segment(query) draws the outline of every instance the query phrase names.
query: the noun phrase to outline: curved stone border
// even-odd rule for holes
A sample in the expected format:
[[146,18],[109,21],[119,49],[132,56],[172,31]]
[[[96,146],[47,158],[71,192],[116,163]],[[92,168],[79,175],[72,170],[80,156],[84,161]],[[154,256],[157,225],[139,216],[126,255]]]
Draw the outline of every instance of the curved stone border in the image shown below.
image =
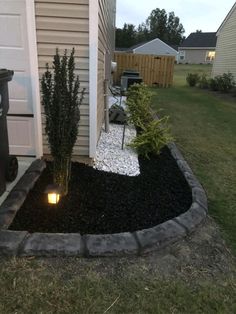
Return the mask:
[[66,234],[58,233],[35,233],[31,234],[26,231],[14,231],[6,230],[13,220],[18,210],[23,203],[29,191],[34,185],[43,170],[46,166],[45,162],[41,160],[34,161],[3,203],[0,207],[0,254],[4,255],[33,256],[80,256],[87,257],[110,256],[139,255],[157,250],[175,242],[195,230],[204,220],[207,214],[207,198],[204,189],[194,175],[191,169],[174,143],[167,145],[186,179],[192,191],[192,204],[189,210],[177,217],[167,221],[154,227],[138,231],[131,233],[127,232],[116,234],[92,235],[84,235],[82,236],[78,233],[70,233]]

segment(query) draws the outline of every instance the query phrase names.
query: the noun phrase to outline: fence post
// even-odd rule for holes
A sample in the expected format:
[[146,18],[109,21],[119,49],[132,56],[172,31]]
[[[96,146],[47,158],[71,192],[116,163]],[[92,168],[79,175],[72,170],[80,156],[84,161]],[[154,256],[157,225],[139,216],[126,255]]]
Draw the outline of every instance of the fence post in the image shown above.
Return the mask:
[[108,88],[109,82],[106,78],[104,81],[104,105],[105,105],[104,112],[105,118],[104,116],[105,120],[105,132],[108,133],[109,131],[109,109]]

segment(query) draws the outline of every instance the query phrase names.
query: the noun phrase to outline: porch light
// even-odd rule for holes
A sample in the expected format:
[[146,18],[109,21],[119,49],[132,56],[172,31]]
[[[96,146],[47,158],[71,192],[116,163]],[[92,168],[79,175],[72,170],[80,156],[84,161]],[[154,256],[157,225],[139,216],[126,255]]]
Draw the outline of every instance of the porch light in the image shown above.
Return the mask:
[[54,184],[50,185],[48,185],[45,191],[46,194],[47,192],[48,202],[50,204],[58,204],[59,200],[60,200],[61,190],[59,186]]

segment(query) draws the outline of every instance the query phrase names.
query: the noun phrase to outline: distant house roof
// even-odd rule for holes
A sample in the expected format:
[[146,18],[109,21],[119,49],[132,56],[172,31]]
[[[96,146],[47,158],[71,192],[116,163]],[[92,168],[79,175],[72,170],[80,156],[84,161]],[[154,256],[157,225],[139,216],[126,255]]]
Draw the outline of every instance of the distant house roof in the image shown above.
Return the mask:
[[158,38],[154,38],[154,39],[137,44],[133,46],[128,49],[129,52],[137,53],[139,50],[139,52],[144,49],[149,50],[149,52],[153,52],[158,49],[159,53],[164,53],[164,50],[166,50],[165,53],[169,54],[174,53],[175,55],[178,51],[176,48],[164,42]]
[[128,49],[129,51],[129,48],[125,48],[117,47],[116,46],[115,51],[120,52],[127,52]]
[[180,46],[180,48],[185,47],[193,48],[200,47],[216,47],[216,42],[217,38],[216,36],[216,32],[198,32],[196,33],[191,33],[183,42]]
[[178,52],[178,48],[179,46],[178,45],[174,45],[166,43],[169,45],[169,46]]
[[147,41],[143,42],[142,42],[132,46],[126,50],[133,51],[135,49],[144,45],[149,42]]
[[132,46],[128,48],[116,47],[115,50],[118,51],[123,52],[121,51],[129,52],[133,52],[133,50],[137,48],[142,46],[148,42],[149,41],[144,41],[146,42],[142,42],[138,44]]
[[153,50],[153,47],[150,48],[150,44],[156,43],[160,45],[166,49],[168,49],[169,52],[178,53],[178,47],[179,46],[175,45],[168,44],[164,42],[158,38],[154,38],[156,39],[152,39],[152,40],[139,43],[128,48],[124,48],[116,47],[115,51],[120,52],[132,53],[136,53],[136,52],[138,48],[149,47],[150,50]]

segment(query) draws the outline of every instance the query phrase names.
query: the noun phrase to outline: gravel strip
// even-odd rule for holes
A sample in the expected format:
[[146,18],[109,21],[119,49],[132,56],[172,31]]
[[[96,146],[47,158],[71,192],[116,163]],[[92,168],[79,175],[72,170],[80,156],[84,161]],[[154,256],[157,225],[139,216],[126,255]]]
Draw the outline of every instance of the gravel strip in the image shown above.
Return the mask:
[[111,172],[123,175],[136,176],[140,174],[138,158],[137,154],[134,150],[127,146],[132,140],[136,135],[136,129],[132,126],[126,126],[125,135],[124,145],[124,149],[122,150],[123,125],[110,124],[110,129],[109,133],[104,132],[104,126],[101,133],[100,139],[98,143],[96,155],[96,160],[94,166],[95,169]]

